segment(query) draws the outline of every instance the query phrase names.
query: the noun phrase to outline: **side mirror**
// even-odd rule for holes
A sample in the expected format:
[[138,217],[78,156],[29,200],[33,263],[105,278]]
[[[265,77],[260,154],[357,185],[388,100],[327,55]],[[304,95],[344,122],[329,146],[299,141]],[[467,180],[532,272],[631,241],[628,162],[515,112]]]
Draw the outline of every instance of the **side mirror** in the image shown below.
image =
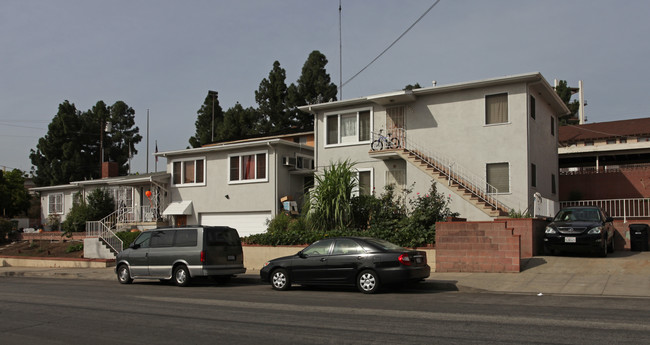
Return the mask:
[[304,254],[303,251],[300,251],[296,254],[301,258],[305,258],[308,256]]
[[131,243],[129,246],[129,248],[133,249],[137,249],[140,248],[140,245],[135,243]]
[[606,220],[606,222],[612,222],[615,220],[611,217],[607,217]]

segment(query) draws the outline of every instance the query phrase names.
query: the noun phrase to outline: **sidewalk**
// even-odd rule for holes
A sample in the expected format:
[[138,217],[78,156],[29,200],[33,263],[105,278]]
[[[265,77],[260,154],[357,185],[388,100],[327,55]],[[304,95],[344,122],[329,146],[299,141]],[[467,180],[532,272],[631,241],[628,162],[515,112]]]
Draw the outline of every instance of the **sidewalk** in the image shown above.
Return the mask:
[[[633,252],[625,251],[613,253],[606,258],[599,258],[572,256],[546,256],[529,259],[522,263],[523,271],[519,273],[433,273],[423,285],[436,290],[471,292],[479,293],[483,292],[537,294],[548,295],[556,294],[575,295],[642,297],[650,297],[650,252]],[[114,267],[102,268],[40,268],[18,267],[0,267],[0,277],[9,276],[104,280],[117,283]],[[259,273],[256,269],[239,276],[233,280],[243,284],[261,284]]]

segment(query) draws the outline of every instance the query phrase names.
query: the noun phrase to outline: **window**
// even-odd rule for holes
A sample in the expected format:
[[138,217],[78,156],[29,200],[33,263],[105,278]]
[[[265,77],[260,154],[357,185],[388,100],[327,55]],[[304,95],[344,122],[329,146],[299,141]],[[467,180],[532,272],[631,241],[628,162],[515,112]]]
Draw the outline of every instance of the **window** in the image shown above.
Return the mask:
[[535,164],[531,164],[531,185],[532,187],[536,187],[536,166]]
[[530,94],[529,99],[530,115],[532,119],[535,119],[536,115],[536,102],[535,98],[531,95]]
[[302,253],[307,256],[318,256],[329,255],[330,248],[334,240],[330,239],[324,239],[326,240],[321,240],[311,245],[303,250]]
[[262,153],[253,153],[238,155],[233,155],[229,156],[229,179],[230,183],[243,183],[267,181],[267,152]]
[[556,194],[556,181],[555,174],[552,174],[551,177],[551,192],[552,194]]
[[509,163],[491,163],[486,165],[486,179],[488,184],[497,189],[497,193],[509,193]]
[[627,138],[620,138],[620,141],[618,142],[623,143],[627,143]]
[[555,118],[553,117],[551,117],[551,135],[554,136],[555,132]]
[[63,193],[58,193],[56,194],[50,194],[48,197],[48,214],[62,214],[63,212]]
[[508,93],[502,93],[504,94],[490,95],[485,97],[486,116],[485,121],[486,124],[491,124],[508,123]]
[[306,156],[296,155],[296,169],[306,169],[313,170],[314,168],[314,163],[312,158]]
[[182,230],[176,231],[175,241],[174,242],[174,246],[179,247],[193,247],[197,245],[197,229],[191,229],[189,230]]
[[355,241],[350,239],[340,239],[336,241],[332,254],[333,255],[355,255],[364,254],[365,252],[361,246]]
[[607,141],[606,139],[606,144],[616,144],[616,139],[608,139]]
[[149,248],[150,246],[150,241],[152,232],[142,232],[133,243],[141,248]]
[[325,123],[326,127],[326,145],[365,143],[370,141],[371,115],[370,110],[358,110],[340,114],[326,114],[326,119]]
[[173,162],[172,173],[172,181],[174,185],[201,185],[205,183],[205,159],[192,159]]
[[174,231],[168,231],[163,230],[159,231],[152,232],[150,244],[152,248],[161,247],[171,247],[173,243],[174,235]]
[[584,145],[587,146],[594,146],[594,141],[585,141]]
[[370,195],[372,191],[372,170],[359,169],[356,173],[357,177],[357,185],[352,192],[352,196],[366,195]]

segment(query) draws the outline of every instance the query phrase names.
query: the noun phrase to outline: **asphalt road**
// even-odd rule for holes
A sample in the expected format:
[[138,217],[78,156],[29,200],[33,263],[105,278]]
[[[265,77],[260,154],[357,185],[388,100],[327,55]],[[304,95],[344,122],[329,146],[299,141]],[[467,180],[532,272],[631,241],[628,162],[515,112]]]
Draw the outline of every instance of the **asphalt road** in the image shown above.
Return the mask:
[[372,295],[364,295],[353,289],[296,288],[286,292],[275,292],[268,286],[235,280],[227,285],[216,285],[207,282],[184,288],[153,282],[137,282],[129,286],[106,281],[2,277],[0,281],[0,344],[344,344],[425,344],[637,344],[650,343],[650,298],[616,298],[573,296],[550,296],[449,292],[435,291],[426,285]]

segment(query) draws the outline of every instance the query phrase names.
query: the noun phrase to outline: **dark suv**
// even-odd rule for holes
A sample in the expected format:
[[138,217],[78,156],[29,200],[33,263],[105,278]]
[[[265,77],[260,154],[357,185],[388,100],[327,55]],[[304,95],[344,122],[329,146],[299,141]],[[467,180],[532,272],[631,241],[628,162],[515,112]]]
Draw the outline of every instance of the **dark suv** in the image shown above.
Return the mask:
[[589,251],[594,253],[599,256],[606,257],[608,252],[614,252],[614,232],[613,219],[606,214],[600,207],[594,206],[578,206],[576,207],[568,207],[560,210],[554,218],[549,218],[550,224],[546,227],[544,237],[544,246],[546,254],[553,254],[557,251],[565,250],[570,251]]

